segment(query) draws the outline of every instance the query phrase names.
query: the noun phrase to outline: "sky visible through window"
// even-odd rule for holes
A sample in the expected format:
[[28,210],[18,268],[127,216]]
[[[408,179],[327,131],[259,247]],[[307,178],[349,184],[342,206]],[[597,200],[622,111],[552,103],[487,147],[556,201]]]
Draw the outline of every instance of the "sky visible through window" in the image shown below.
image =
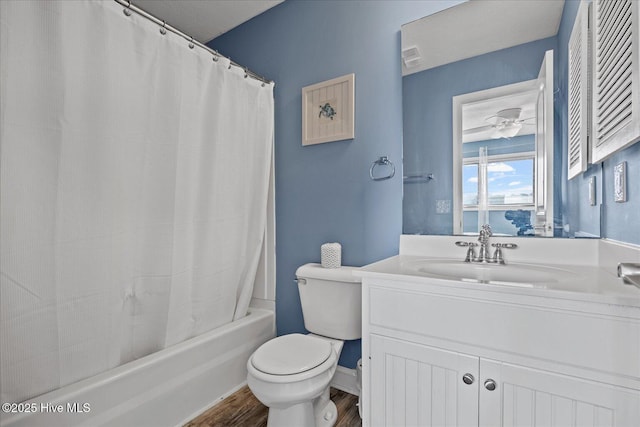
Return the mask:
[[[508,160],[488,163],[487,172],[489,205],[510,205],[533,204],[533,158],[528,159]],[[478,164],[463,165],[463,204],[466,206],[478,204]]]

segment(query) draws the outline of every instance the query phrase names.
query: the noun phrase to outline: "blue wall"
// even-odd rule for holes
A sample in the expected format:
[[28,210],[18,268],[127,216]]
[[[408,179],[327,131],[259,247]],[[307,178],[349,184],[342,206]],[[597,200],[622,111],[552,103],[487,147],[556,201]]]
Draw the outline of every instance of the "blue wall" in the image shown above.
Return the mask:
[[[275,142],[276,184],[277,291],[276,300],[278,334],[304,331],[297,288],[293,281],[296,268],[306,262],[319,262],[319,247],[323,242],[338,241],[343,244],[343,264],[363,265],[397,253],[399,236],[402,229],[402,83],[400,63],[400,25],[456,4],[461,1],[287,1],[212,41],[209,45],[259,73],[276,81],[275,95],[276,119]],[[301,87],[353,72],[356,74],[356,139],[306,147],[301,147]],[[640,222],[637,214],[640,210],[640,143],[615,156],[604,164],[603,236],[640,244]],[[535,77],[542,57],[540,53],[505,62],[503,71],[492,75],[497,82],[476,87],[468,82],[482,68],[471,60],[459,72],[458,76],[468,88],[449,95],[437,112],[422,111],[432,122],[426,129],[434,153],[441,161],[431,163],[436,180],[430,185],[436,193],[431,199],[451,199],[451,154],[441,153],[441,146],[451,140],[451,126],[441,126],[451,120],[451,96]],[[629,202],[617,205],[612,199],[612,168],[621,158],[628,161]],[[372,161],[386,154],[397,166],[396,178],[380,182],[369,181],[368,171]],[[576,0],[567,0],[559,38],[560,47],[565,46],[575,15]],[[339,364],[352,368],[360,355],[359,342],[346,344]],[[557,46],[554,38],[534,43],[540,52]],[[451,220],[446,221],[434,214],[430,216],[439,228],[451,226]],[[566,193],[584,194],[582,186],[578,192],[566,187]],[[536,63],[535,74],[528,71],[530,63]],[[440,75],[442,85],[454,84]],[[563,110],[556,110],[558,120],[562,119]],[[566,134],[562,141],[566,152]],[[564,170],[564,163],[556,162]]]
[[[403,24],[461,2],[457,1],[287,1],[214,40],[208,45],[258,73],[275,80],[276,247],[277,275],[276,308],[278,334],[305,332],[297,287],[293,281],[297,267],[307,262],[319,262],[321,243],[336,241],[343,245],[343,264],[359,266],[397,254],[402,222],[402,88],[400,60],[400,28]],[[343,75],[355,72],[355,140],[301,147],[301,87]],[[395,164],[398,171],[393,179],[377,182],[369,180],[369,168],[372,162],[384,154]],[[346,343],[340,361],[341,365],[353,368],[360,355],[360,341]]]
[[[566,190],[568,203],[567,208],[572,216],[579,212],[579,216],[576,221],[583,230],[589,232],[594,217],[600,217],[600,236],[628,243],[640,244],[640,142],[612,156],[601,164],[590,165],[586,173],[569,181]],[[557,71],[560,92],[562,101],[561,110],[563,123],[567,123],[566,101],[568,90],[567,45],[579,5],[579,0],[566,0],[558,35],[559,55],[561,59]],[[613,196],[613,167],[622,161],[627,161],[627,203],[615,203]],[[602,205],[593,208],[588,205],[588,178],[593,175],[602,184],[598,202]],[[566,129],[563,129],[562,140],[565,163],[568,137]],[[563,170],[566,178],[566,166],[563,162]],[[574,218],[571,223],[577,223]]]
[[453,158],[452,145],[452,97],[463,94],[537,78],[545,51],[557,48],[557,39],[552,37],[455,62],[403,77],[403,89],[405,174],[434,173],[435,180],[424,184],[405,184],[403,232],[407,234],[439,234],[450,235],[453,231],[453,217],[451,213],[443,214],[436,213],[436,200],[453,200],[452,167]]

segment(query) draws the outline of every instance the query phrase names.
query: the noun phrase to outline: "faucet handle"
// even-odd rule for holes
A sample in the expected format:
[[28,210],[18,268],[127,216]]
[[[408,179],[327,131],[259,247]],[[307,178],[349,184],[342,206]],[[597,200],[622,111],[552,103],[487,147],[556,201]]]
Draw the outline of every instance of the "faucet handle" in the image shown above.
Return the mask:
[[459,247],[468,247],[467,253],[464,262],[471,262],[475,260],[476,259],[475,250],[474,248],[478,246],[478,244],[473,242],[458,241],[454,244]]
[[505,264],[505,263],[502,252],[502,248],[509,249],[513,249],[517,248],[517,244],[511,243],[495,243],[491,244],[491,246],[496,248],[495,253],[494,251],[493,262],[496,263],[501,264]]
[[475,260],[476,258],[475,247],[479,246],[478,245],[477,243],[469,242],[467,246],[468,246],[466,257],[464,261],[465,262],[471,262]]
[[513,243],[495,243],[491,244],[491,246],[496,248],[515,249],[519,246],[518,245]]

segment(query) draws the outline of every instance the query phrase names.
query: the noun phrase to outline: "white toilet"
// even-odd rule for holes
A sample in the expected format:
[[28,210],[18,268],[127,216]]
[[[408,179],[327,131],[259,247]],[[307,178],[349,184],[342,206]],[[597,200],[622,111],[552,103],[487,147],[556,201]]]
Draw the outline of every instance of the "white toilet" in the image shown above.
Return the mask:
[[343,344],[343,340],[361,339],[361,280],[351,274],[356,267],[343,267],[332,269],[323,268],[320,264],[305,264],[296,271],[305,327],[311,334],[289,334],[272,339],[261,346],[254,352],[247,363],[249,388],[258,399],[269,408],[268,427],[294,426],[298,427],[333,426],[337,417],[336,405],[329,399],[329,384],[334,374]]

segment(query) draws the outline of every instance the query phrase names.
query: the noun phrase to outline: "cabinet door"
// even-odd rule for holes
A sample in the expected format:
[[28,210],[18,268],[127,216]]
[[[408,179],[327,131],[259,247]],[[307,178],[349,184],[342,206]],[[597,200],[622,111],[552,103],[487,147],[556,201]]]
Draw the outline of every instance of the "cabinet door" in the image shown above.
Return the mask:
[[[640,426],[640,392],[582,379],[490,360],[480,359],[481,376],[478,382],[480,389],[480,426],[600,426],[633,427]],[[484,383],[489,380],[493,380],[496,385],[494,390],[488,390]]]
[[638,58],[640,47],[639,31],[640,27],[640,2],[629,0],[593,0],[594,25],[593,38],[593,120],[591,156],[593,163],[600,162],[617,151],[636,142],[640,137],[640,116],[638,110],[640,106],[640,89],[639,85],[640,73]]
[[587,158],[588,142],[591,119],[591,112],[589,103],[590,89],[589,85],[591,64],[590,60],[589,3],[585,0],[581,1],[569,41],[568,50],[569,55],[568,68],[568,149],[568,178],[571,179],[579,175],[587,169]]
[[[472,356],[379,336],[371,335],[370,347],[371,367],[370,375],[371,393],[370,425],[375,426],[478,426],[478,379],[479,359]],[[462,378],[466,373],[473,377],[471,384],[466,384]]]

